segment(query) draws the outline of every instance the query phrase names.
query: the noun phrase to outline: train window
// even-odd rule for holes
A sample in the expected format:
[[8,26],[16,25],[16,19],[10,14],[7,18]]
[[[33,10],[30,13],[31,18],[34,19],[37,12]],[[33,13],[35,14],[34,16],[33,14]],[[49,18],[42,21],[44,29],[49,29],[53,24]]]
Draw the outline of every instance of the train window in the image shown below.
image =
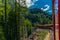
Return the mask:
[[[0,31],[1,32],[0,35],[1,35],[0,38],[2,40],[54,40],[55,36],[54,38],[55,34],[54,36],[55,32],[54,28],[55,30],[55,14],[57,14],[57,11],[56,10],[58,9],[56,6],[58,5],[54,3],[58,3],[56,1],[52,0],[6,0],[2,1],[0,0],[0,28],[1,26]],[[55,11],[54,9],[55,9],[56,9]]]

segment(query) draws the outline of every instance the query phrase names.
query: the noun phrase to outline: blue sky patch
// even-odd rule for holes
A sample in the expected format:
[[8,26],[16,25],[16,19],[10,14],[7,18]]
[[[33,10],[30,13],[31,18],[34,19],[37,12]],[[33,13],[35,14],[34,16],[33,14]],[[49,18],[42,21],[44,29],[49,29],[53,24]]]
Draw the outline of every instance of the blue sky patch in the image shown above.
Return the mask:
[[[52,14],[52,0],[26,0],[27,7],[30,9],[35,8],[39,8],[44,11],[50,14]],[[57,8],[58,4],[57,6],[58,0],[55,0],[55,12],[57,12],[58,6]]]

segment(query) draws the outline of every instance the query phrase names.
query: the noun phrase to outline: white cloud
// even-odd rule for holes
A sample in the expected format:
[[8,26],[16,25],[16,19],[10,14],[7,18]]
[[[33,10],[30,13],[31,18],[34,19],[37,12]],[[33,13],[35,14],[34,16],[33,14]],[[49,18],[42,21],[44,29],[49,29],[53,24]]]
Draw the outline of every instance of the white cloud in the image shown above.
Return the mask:
[[33,4],[31,0],[26,0],[26,4],[28,8],[29,7],[33,5],[34,5],[34,2]]
[[[28,8],[33,5],[34,5],[35,2],[39,0],[32,0],[34,1],[30,0],[25,0],[26,5]],[[22,5],[24,5],[23,0],[20,0],[20,5],[24,6]],[[16,1],[19,2],[19,0]]]
[[32,1],[30,0],[26,0],[26,3],[27,7],[30,7],[32,3]]
[[34,1],[28,0],[26,0],[26,4],[28,8],[29,7],[33,5],[34,5],[35,2],[39,0],[32,0]]
[[46,4],[47,5],[43,6],[47,8],[41,8],[41,10],[46,11],[50,8],[50,6]]

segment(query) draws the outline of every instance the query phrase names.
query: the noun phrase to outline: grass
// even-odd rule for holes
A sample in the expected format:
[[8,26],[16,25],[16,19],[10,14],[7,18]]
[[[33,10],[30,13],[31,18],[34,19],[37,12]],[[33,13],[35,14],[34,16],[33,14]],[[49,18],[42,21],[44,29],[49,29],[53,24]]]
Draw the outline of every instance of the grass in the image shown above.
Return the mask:
[[40,30],[39,32],[40,34],[37,40],[44,40],[44,39],[48,32],[48,30]]

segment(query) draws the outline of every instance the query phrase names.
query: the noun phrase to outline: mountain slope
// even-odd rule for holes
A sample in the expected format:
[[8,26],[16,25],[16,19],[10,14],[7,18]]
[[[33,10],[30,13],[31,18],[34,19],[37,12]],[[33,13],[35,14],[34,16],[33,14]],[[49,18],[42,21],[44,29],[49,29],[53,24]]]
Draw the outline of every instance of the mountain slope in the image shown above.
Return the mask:
[[45,12],[40,9],[36,8],[32,9],[30,9],[29,12],[31,12],[27,15],[25,15],[25,18],[28,18],[32,23],[33,24],[41,24],[39,25],[51,24],[52,22],[52,15],[49,14]]

